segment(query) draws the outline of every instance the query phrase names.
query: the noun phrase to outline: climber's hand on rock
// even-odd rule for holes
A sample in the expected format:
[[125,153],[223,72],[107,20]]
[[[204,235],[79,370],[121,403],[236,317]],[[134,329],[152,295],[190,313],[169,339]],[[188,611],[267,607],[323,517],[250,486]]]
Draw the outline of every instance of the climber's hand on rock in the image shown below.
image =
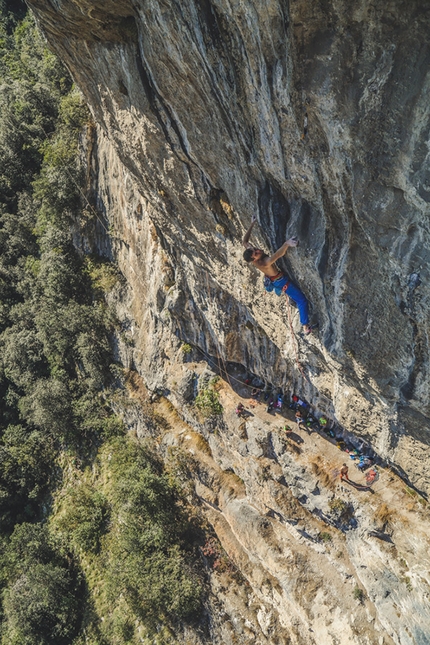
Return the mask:
[[287,240],[288,247],[289,246],[294,247],[298,246],[299,242],[298,238],[295,236],[293,236],[293,237]]

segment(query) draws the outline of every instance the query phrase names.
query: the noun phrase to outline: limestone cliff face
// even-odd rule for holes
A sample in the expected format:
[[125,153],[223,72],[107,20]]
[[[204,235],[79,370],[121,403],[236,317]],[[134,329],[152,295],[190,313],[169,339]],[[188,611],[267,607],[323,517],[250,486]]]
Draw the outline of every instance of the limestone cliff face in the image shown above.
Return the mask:
[[[154,331],[162,308],[169,310],[173,328],[181,338],[226,361],[241,363],[274,384],[298,381],[300,392],[335,417],[346,429],[370,440],[376,451],[400,465],[419,488],[428,491],[430,485],[424,464],[428,456],[430,403],[429,398],[428,286],[429,230],[429,10],[422,2],[308,2],[196,0],[172,3],[149,1],[28,1],[54,49],[68,65],[125,171],[134,179],[140,197],[139,210],[124,204],[118,225],[125,237],[111,246],[135,292],[135,308],[142,310],[144,290],[152,313],[136,315],[139,323],[151,314]],[[300,361],[309,380],[305,383],[298,367],[282,301],[263,294],[260,281],[241,261],[240,239],[255,212],[261,225],[256,240],[274,250],[289,234],[298,233],[302,246],[288,253],[284,266],[304,290],[320,323],[319,338],[300,344]],[[148,217],[164,258],[164,287],[154,293],[160,269],[145,253],[148,231],[141,222]],[[157,339],[152,335],[140,339],[140,351],[152,357]],[[108,197],[101,206],[110,219]]]
[[[92,141],[91,184],[103,224],[96,223],[95,248],[117,260],[129,286],[120,305],[126,342],[120,351],[124,362],[137,368],[149,388],[164,387],[178,405],[185,404],[178,392],[190,376],[178,357],[181,340],[201,349],[211,365],[240,364],[274,386],[293,388],[347,431],[368,441],[379,454],[401,468],[419,490],[429,493],[428,459],[430,455],[429,345],[430,53],[429,43],[430,9],[421,0],[378,2],[240,0],[91,0],[28,0],[50,43],[69,68],[88,101],[98,126]],[[213,456],[203,464],[198,492],[207,502],[210,519],[251,584],[253,598],[243,599],[229,615],[242,617],[241,638],[250,643],[249,626],[259,624],[256,642],[320,643],[428,643],[429,619],[420,600],[428,595],[428,576],[422,575],[426,539],[407,536],[409,518],[399,520],[400,560],[364,536],[374,509],[360,510],[356,529],[344,532],[349,561],[341,564],[311,540],[316,516],[331,523],[327,498],[317,496],[318,481],[288,457],[275,432],[268,446],[264,425],[250,424],[243,437],[231,418],[216,436],[189,419],[208,438]],[[283,266],[308,296],[320,325],[319,334],[303,341],[296,310],[292,309],[292,333],[284,300],[265,293],[255,270],[243,264],[241,240],[253,213],[258,213],[255,241],[273,250],[292,234],[300,236],[300,248],[289,251]],[[343,600],[343,583],[350,579],[354,570],[373,603],[362,616],[366,629],[354,622],[355,605]],[[209,497],[207,481],[216,479],[219,469],[234,471],[245,483],[246,490],[233,496],[221,488],[217,499]],[[308,513],[296,519],[284,497],[286,484]],[[302,610],[293,581],[296,570],[302,571],[306,600]],[[257,624],[247,612],[254,601],[259,606]],[[213,642],[235,642],[220,629]],[[416,618],[405,622],[398,606]],[[332,608],[330,621],[322,609],[324,602]],[[323,560],[327,578],[318,574]],[[299,566],[306,553],[308,566]]]

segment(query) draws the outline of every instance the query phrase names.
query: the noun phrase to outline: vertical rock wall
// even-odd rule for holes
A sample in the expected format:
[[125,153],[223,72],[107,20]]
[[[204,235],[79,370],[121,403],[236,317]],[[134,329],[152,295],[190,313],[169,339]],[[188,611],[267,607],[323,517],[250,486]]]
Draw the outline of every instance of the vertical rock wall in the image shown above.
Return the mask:
[[[176,336],[223,360],[241,363],[276,385],[290,382],[317,405],[329,411],[346,429],[370,440],[379,453],[398,463],[421,490],[430,490],[425,465],[429,452],[429,289],[428,285],[429,231],[429,9],[418,1],[343,2],[194,0],[174,3],[151,0],[85,1],[28,0],[51,45],[68,66],[89,103],[100,129],[99,204],[115,230],[110,246],[132,289],[129,314],[135,321],[141,372],[150,384],[163,377],[163,347]],[[256,211],[261,225],[255,240],[273,250],[291,233],[299,234],[301,247],[288,253],[284,266],[307,293],[320,324],[319,336],[306,342],[290,334],[284,302],[263,292],[260,279],[241,260],[240,239]],[[296,352],[307,379],[298,370]],[[296,314],[292,325],[299,330]]]

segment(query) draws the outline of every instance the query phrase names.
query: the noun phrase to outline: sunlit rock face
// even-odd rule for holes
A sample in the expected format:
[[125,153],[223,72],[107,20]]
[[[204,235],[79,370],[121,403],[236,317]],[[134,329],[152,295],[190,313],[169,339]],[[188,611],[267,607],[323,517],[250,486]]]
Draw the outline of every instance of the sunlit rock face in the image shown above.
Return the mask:
[[[422,2],[349,2],[186,0],[168,3],[154,0],[71,1],[28,0],[51,45],[67,65],[84,94],[101,129],[95,149],[104,150],[92,172],[100,208],[115,234],[103,248],[118,260],[131,289],[130,311],[138,350],[134,359],[148,384],[162,384],[167,362],[162,348],[178,338],[202,349],[210,356],[243,365],[274,385],[292,386],[349,431],[370,441],[377,452],[401,467],[420,490],[430,490],[426,465],[429,455],[429,208],[430,186],[429,151],[429,8]],[[300,328],[295,308],[292,312],[293,337],[283,299],[265,293],[256,272],[242,261],[241,239],[253,213],[258,213],[255,241],[269,250],[277,248],[290,234],[298,234],[300,243],[281,264],[306,293],[320,325],[319,334],[306,341],[296,335]]]

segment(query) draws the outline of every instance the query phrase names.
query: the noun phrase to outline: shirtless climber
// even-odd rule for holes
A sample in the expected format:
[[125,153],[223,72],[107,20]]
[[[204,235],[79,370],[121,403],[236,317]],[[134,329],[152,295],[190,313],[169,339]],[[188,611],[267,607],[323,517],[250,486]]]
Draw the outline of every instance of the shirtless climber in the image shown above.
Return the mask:
[[273,255],[269,256],[262,250],[252,246],[249,242],[253,227],[257,220],[254,214],[251,224],[242,241],[246,249],[243,255],[245,261],[250,262],[265,275],[264,284],[267,291],[274,291],[279,297],[283,292],[287,295],[297,304],[300,317],[300,321],[303,326],[303,331],[306,335],[312,333],[312,327],[309,323],[308,304],[307,300],[303,293],[294,285],[289,281],[287,276],[276,267],[276,261],[284,255],[289,247],[295,247],[299,244],[297,238],[293,237],[287,240]]

